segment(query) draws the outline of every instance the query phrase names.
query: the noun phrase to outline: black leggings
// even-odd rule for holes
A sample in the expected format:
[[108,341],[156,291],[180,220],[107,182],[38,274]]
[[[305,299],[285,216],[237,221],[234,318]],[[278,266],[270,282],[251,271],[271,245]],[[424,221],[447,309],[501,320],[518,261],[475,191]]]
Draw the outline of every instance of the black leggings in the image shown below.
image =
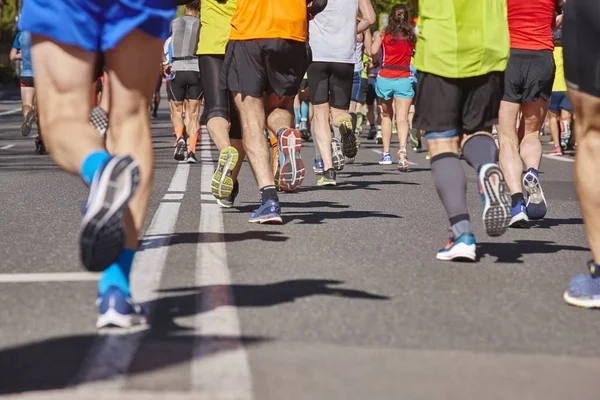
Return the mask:
[[207,112],[207,121],[214,117],[221,117],[229,120],[231,124],[229,132],[230,139],[242,139],[242,131],[238,113],[233,104],[230,92],[220,87],[220,82],[221,70],[224,59],[224,55],[200,55],[198,58],[204,92],[205,105]]

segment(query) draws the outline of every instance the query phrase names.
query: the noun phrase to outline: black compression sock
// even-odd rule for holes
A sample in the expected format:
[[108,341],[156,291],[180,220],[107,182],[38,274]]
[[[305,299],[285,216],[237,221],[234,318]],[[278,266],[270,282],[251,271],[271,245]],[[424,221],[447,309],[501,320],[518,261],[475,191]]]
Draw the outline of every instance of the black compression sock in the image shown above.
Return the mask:
[[522,199],[524,202],[524,197],[523,193],[516,193],[511,195],[512,203],[512,207],[515,207]]
[[261,199],[261,203],[263,204],[267,202],[269,200],[277,200],[278,202],[278,196],[277,191],[275,186],[266,186],[260,189]]

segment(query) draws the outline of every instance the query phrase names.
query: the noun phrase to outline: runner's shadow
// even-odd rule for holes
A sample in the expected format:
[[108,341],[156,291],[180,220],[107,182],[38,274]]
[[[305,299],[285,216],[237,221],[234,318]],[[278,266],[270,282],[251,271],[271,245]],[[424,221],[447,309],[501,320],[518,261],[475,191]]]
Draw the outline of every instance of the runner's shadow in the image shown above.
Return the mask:
[[[280,204],[284,211],[284,220],[287,215],[286,210],[292,208],[322,208],[345,209],[350,208],[350,206],[342,204],[336,202],[322,201],[294,202],[280,201]],[[258,203],[243,203],[248,205],[234,207],[235,213],[240,212],[249,213],[255,211],[258,207]],[[229,212],[225,212],[226,215]]]
[[478,252],[481,257],[488,255],[496,258],[496,263],[523,263],[522,257],[527,254],[550,254],[565,250],[568,251],[590,251],[586,247],[567,245],[558,245],[551,241],[517,240],[516,241],[507,243],[477,243]]
[[420,185],[419,183],[413,182],[409,182],[398,180],[382,180],[378,181],[342,181],[337,183],[337,186],[328,187],[308,186],[304,187],[304,186],[299,189],[299,192],[321,191],[325,190],[336,191],[344,191],[361,189],[368,190],[377,191],[383,189],[373,186],[377,186],[398,185]]
[[[152,330],[161,335],[167,332],[182,329],[175,323],[174,318],[190,317],[200,312],[208,312],[222,306],[234,305],[238,307],[269,307],[287,303],[291,303],[303,298],[315,296],[331,296],[345,298],[367,300],[389,300],[389,297],[358,290],[334,286],[345,283],[337,280],[309,279],[297,279],[268,284],[249,284],[215,285],[199,287],[183,287],[158,290],[159,293],[175,295],[160,298],[152,302],[144,304],[143,308],[154,310],[151,324]],[[202,308],[198,310],[199,304]]]
[[188,232],[176,233],[168,235],[146,235],[144,239],[140,241],[138,251],[142,251],[165,246],[172,246],[182,244],[213,243],[222,243],[237,242],[251,240],[255,240],[271,242],[286,242],[290,237],[284,236],[282,232],[268,231],[248,231],[240,233],[229,233],[207,232],[200,233],[196,232]]
[[[133,333],[122,333],[117,335],[95,334],[74,335],[47,339],[7,348],[0,350],[0,395],[68,388],[83,381],[79,374],[81,369],[87,367],[86,358],[99,342],[109,342],[115,349],[124,348],[128,350],[133,346],[140,345],[127,371],[119,371],[115,368],[100,369],[90,366],[94,371],[93,376],[88,376],[85,383],[114,379],[116,374],[122,373],[130,379],[135,379],[136,375],[150,373],[146,380],[152,379],[154,388],[163,391],[177,391],[182,389],[177,386],[177,379],[173,379],[173,375],[161,374],[154,375],[157,371],[188,362],[195,358],[203,358],[212,356],[242,347],[247,347],[274,340],[267,337],[251,336],[201,335],[187,334],[183,336],[171,335],[156,336],[149,331],[140,331]],[[63,393],[56,398],[71,398],[72,393]],[[42,392],[34,398],[46,398]],[[119,354],[114,354],[115,358],[119,359]],[[84,393],[90,393],[88,388]],[[98,399],[105,398],[99,395]],[[79,398],[76,394],[73,398]]]
[[582,218],[570,218],[562,219],[550,218],[546,218],[538,221],[530,221],[529,223],[532,228],[548,229],[552,227],[564,225],[583,225],[583,221]]
[[300,224],[321,224],[331,220],[347,219],[351,220],[367,218],[391,218],[398,219],[402,218],[401,216],[373,211],[344,211],[340,212],[325,212],[295,213],[285,213],[284,223],[287,224],[298,219]]

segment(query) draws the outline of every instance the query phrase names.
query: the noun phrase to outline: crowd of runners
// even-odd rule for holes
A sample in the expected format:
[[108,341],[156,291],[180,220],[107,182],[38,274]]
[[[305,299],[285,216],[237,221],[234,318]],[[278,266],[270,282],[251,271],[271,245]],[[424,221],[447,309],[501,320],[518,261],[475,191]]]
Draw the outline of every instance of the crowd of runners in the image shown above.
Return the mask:
[[576,183],[592,254],[588,273],[574,278],[564,297],[568,303],[585,307],[600,307],[600,238],[600,160],[595,157],[600,147],[600,85],[597,77],[599,48],[594,39],[600,20],[600,7],[594,2],[579,0],[480,0],[419,0],[418,21],[402,3],[389,10],[388,25],[374,31],[376,15],[370,0],[198,0],[185,4],[185,16],[174,19],[174,2],[142,0],[94,6],[62,0],[48,4],[41,0],[25,0],[11,58],[22,59],[23,136],[29,135],[33,123],[38,120],[37,152],[47,151],[61,168],[80,177],[91,188],[81,227],[81,261],[89,271],[104,271],[98,287],[99,328],[110,326],[128,327],[144,320],[143,311],[130,299],[129,276],[152,187],[153,154],[149,117],[156,117],[164,77],[175,141],[174,160],[196,164],[196,148],[203,123],[220,154],[211,184],[213,195],[221,207],[233,207],[241,186],[237,179],[244,159],[248,159],[262,200],[248,220],[252,223],[283,223],[279,195],[298,190],[308,170],[301,156],[302,142],[315,141],[312,172],[320,175],[317,186],[336,186],[338,171],[354,161],[363,140],[373,140],[382,145],[381,165],[392,164],[392,136],[398,135],[397,160],[399,173],[410,172],[408,147],[420,151],[427,147],[433,181],[447,214],[452,238],[437,254],[438,260],[476,260],[476,242],[467,205],[467,182],[461,157],[477,172],[484,227],[489,236],[501,236],[510,227],[523,227],[546,216],[548,207],[539,173],[542,156],[541,131],[550,130],[554,147],[550,155],[560,156],[577,146]]

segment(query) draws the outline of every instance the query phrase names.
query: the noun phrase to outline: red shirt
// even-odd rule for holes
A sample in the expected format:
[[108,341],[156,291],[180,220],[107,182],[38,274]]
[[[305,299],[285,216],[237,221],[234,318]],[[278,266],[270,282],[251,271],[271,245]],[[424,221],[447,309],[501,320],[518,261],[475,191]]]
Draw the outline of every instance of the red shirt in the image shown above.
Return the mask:
[[[508,20],[510,36],[510,47],[514,49],[537,50],[553,50],[554,46],[552,36],[552,28],[554,20],[555,4],[555,0],[508,0]],[[596,0],[581,0],[584,1],[598,1]]]
[[[391,34],[386,34],[382,42],[382,68],[379,72],[379,76],[386,78],[411,78],[410,67],[411,59],[415,46],[403,38],[399,38],[393,42]],[[386,69],[385,66],[399,66],[406,67],[408,70],[392,69]]]

